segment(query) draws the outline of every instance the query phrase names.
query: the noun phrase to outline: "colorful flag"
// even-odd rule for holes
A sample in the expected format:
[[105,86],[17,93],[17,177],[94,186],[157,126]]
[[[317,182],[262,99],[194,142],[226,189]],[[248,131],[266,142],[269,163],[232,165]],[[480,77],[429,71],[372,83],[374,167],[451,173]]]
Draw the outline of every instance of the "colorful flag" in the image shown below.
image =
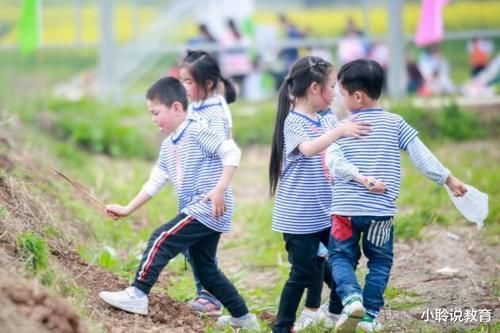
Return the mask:
[[22,54],[27,54],[35,50],[39,43],[39,19],[38,0],[24,0],[22,12],[20,20],[18,26],[19,46]]
[[422,0],[421,13],[417,30],[415,37],[415,44],[420,47],[440,42],[443,38],[444,33],[443,7],[451,0]]

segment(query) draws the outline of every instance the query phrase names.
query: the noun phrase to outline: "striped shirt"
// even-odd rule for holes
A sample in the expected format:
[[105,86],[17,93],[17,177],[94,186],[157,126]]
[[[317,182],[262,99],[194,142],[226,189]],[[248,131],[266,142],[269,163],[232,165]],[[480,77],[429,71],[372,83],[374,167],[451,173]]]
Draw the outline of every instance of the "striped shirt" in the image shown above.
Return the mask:
[[323,123],[327,124],[327,127],[331,127],[332,128],[336,126],[337,124],[337,118],[335,112],[331,107],[320,112],[319,111],[319,115],[320,115],[323,117],[324,121]]
[[231,221],[234,208],[232,190],[230,186],[226,189],[224,201],[228,210],[220,217],[216,218],[212,217],[212,202],[200,202],[210,190],[214,189],[222,173],[223,167],[221,159],[217,154],[218,147],[226,140],[210,128],[189,117],[186,121],[182,123],[176,132],[168,137],[163,141],[155,168],[164,173],[173,184],[177,197],[179,211],[195,217],[200,222],[211,229],[220,232],[226,232],[230,230]]
[[231,136],[232,120],[230,112],[224,97],[219,94],[201,101],[191,103],[188,108],[188,113],[190,117],[205,125],[210,127],[212,131],[224,136],[225,139],[229,139]]
[[371,132],[368,136],[361,139],[343,138],[336,142],[340,148],[343,155],[348,161],[359,168],[359,172],[366,176],[374,176],[386,184],[386,192],[382,194],[371,193],[363,186],[353,181],[347,182],[335,181],[333,188],[333,194],[331,210],[332,214],[347,216],[394,216],[397,210],[395,202],[399,195],[401,180],[401,171],[400,150],[406,150],[411,141],[419,134],[401,116],[387,112],[381,109],[371,109],[356,112],[358,121],[368,121],[371,125]]
[[330,227],[330,208],[332,193],[328,171],[324,164],[324,152],[307,158],[299,151],[298,146],[303,142],[313,140],[332,128],[325,124],[325,119],[320,115],[314,120],[292,110],[286,118],[284,126],[284,152],[281,176],[276,196],[273,213],[272,230],[285,233],[296,234],[305,234],[317,232]]

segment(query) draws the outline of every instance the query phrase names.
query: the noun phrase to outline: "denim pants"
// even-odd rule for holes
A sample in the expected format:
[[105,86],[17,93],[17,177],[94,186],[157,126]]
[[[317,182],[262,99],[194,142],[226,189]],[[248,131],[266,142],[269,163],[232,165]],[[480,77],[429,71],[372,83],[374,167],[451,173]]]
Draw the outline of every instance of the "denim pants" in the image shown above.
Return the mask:
[[[327,244],[329,237],[329,228],[322,231],[309,234],[284,234],[285,245],[288,253],[288,259],[291,265],[289,277],[284,286],[281,295],[275,323],[272,330],[275,333],[287,333],[291,332],[296,316],[297,310],[305,289],[320,286],[323,282],[324,259],[317,257],[319,243]],[[330,294],[330,308],[339,307],[339,313],[342,308],[341,299],[335,294],[335,287],[333,284]]]
[[[336,290],[344,305],[352,296],[357,296],[363,299],[363,304],[368,314],[377,316],[384,304],[383,296],[388,282],[393,262],[393,217],[389,216],[384,217],[360,216],[349,217],[333,215],[331,234],[329,245],[329,262],[331,266],[333,276],[337,286]],[[361,239],[363,253],[367,258],[369,271],[365,278],[365,284],[362,291],[356,278],[355,271],[360,249],[360,241]]]

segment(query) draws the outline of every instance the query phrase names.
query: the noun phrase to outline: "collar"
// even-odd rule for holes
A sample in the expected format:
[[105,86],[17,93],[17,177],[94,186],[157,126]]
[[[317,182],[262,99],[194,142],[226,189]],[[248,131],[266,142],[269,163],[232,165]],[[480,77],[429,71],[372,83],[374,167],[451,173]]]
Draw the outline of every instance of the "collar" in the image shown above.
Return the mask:
[[182,137],[185,131],[188,126],[192,121],[192,119],[188,117],[180,124],[170,136],[171,140],[173,144],[177,144],[177,143]]
[[192,111],[200,111],[208,107],[218,105],[222,105],[221,102],[221,97],[219,94],[215,94],[215,95],[209,98],[199,101],[191,103],[192,107],[191,106]]
[[293,110],[291,110],[290,113],[292,113],[304,118],[313,124],[318,127],[321,127],[321,116],[318,115],[317,121],[311,118],[306,115]]
[[381,108],[367,108],[365,109],[360,109],[351,111],[351,114],[357,114],[366,112],[383,111],[383,109]]

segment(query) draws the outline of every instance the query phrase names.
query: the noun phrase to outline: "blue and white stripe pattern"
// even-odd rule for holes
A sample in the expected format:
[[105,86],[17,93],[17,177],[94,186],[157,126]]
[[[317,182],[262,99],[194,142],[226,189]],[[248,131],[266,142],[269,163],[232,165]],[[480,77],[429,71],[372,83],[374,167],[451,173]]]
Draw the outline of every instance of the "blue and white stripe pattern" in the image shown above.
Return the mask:
[[332,128],[336,126],[337,124],[337,119],[335,111],[331,108],[328,108],[318,113],[323,117],[323,123],[328,127]]
[[337,141],[343,155],[348,161],[359,168],[359,172],[366,176],[374,176],[386,184],[386,192],[382,194],[371,193],[363,186],[353,181],[347,182],[335,181],[333,188],[332,206],[331,210],[332,214],[346,216],[394,216],[397,210],[396,203],[400,190],[401,179],[400,150],[406,150],[408,145],[419,134],[403,118],[398,115],[387,112],[381,109],[371,109],[356,112],[358,121],[368,121],[371,125],[371,133],[362,139],[344,138]]
[[367,240],[377,247],[381,247],[390,239],[392,230],[392,217],[388,220],[382,221],[378,221],[372,220],[369,228],[367,234]]
[[317,120],[311,119],[304,115],[291,110],[285,121],[284,128],[284,153],[281,177],[276,196],[273,214],[272,230],[285,233],[296,234],[305,234],[317,232],[330,227],[331,221],[329,210],[332,196],[330,183],[327,170],[324,164],[324,152],[308,158],[298,150],[298,146],[303,142],[312,140],[322,135],[331,128],[324,124],[324,119],[319,114]]
[[182,130],[168,137],[163,141],[156,167],[166,172],[173,184],[178,200],[178,211],[194,217],[209,228],[219,232],[229,232],[234,207],[232,190],[229,186],[225,193],[225,202],[227,209],[223,216],[216,218],[212,217],[212,202],[201,202],[205,195],[215,187],[222,173],[223,167],[221,159],[217,154],[217,150],[225,139],[210,128],[189,117],[181,126]]
[[216,95],[202,101],[190,103],[188,110],[189,116],[202,124],[210,127],[212,131],[224,136],[225,139],[229,139],[231,135],[232,120],[231,115],[224,98],[220,95]]

